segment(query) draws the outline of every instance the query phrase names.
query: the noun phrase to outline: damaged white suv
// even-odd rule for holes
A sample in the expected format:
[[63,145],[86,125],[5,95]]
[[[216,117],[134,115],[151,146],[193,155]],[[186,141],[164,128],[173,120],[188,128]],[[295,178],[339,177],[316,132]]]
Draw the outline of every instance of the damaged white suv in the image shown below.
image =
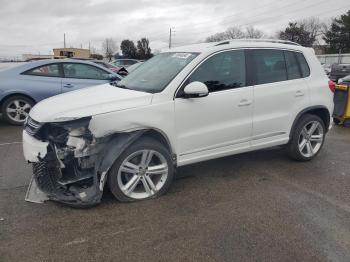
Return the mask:
[[291,42],[272,40],[261,41],[253,40],[239,40],[216,43],[199,44],[172,49],[158,55],[146,62],[129,75],[114,85],[106,84],[60,95],[42,101],[33,108],[26,122],[23,134],[24,158],[33,164],[34,174],[27,195],[27,200],[39,202],[53,200],[72,205],[84,206],[99,203],[106,183],[119,201],[133,201],[157,197],[167,190],[172,181],[176,167],[225,156],[285,144],[287,152],[294,159],[304,161],[314,158],[321,150],[325,136],[330,126],[333,107],[332,87],[312,49],[302,47]]

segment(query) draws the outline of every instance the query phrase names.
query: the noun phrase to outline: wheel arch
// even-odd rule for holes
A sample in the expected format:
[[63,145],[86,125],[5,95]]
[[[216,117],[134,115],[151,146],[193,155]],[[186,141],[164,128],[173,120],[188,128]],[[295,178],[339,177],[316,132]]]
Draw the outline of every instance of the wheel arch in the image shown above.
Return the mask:
[[145,129],[143,134],[142,134],[140,138],[146,137],[150,137],[153,138],[163,144],[169,151],[172,155],[176,155],[174,154],[174,150],[167,135],[162,131],[158,129],[152,128],[147,128],[149,129]]
[[27,94],[23,93],[15,92],[17,93],[13,93],[7,94],[5,96],[0,99],[0,107],[1,109],[3,105],[6,100],[11,97],[16,96],[22,96],[27,98],[31,100],[35,103],[37,103],[37,102],[34,98]]
[[126,132],[118,133],[111,135],[107,148],[101,156],[102,157],[99,161],[97,170],[102,173],[108,171],[117,158],[125,151],[127,147],[141,139],[147,137],[153,138],[163,144],[169,151],[172,157],[174,165],[176,165],[176,153],[175,155],[169,139],[161,130],[152,128],[146,128],[130,132]]
[[290,137],[297,123],[302,116],[306,114],[310,114],[319,116],[323,121],[325,125],[326,129],[325,131],[328,132],[331,121],[331,116],[329,111],[327,107],[321,105],[315,106],[314,106],[306,108],[297,114],[296,118],[295,118],[291,128],[290,135],[289,135]]

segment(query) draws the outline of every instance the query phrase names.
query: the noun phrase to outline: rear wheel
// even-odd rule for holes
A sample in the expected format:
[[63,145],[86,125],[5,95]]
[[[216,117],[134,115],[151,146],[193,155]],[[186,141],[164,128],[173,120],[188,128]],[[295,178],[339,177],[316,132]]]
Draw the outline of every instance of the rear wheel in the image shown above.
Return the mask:
[[136,142],[126,149],[116,161],[112,167],[108,177],[108,183],[111,191],[118,200],[124,202],[128,202],[158,197],[167,191],[173,179],[174,168],[170,154],[167,148],[159,142],[154,139],[146,138]]
[[24,122],[34,104],[33,100],[30,99],[24,96],[12,96],[5,100],[2,107],[2,113],[4,120],[11,124],[16,125],[23,125]]
[[291,138],[287,146],[287,152],[290,157],[296,160],[301,161],[308,161],[314,158],[320,151],[323,145],[325,136],[325,126],[321,118],[315,115],[305,114],[307,115],[302,116],[296,125],[291,135]]

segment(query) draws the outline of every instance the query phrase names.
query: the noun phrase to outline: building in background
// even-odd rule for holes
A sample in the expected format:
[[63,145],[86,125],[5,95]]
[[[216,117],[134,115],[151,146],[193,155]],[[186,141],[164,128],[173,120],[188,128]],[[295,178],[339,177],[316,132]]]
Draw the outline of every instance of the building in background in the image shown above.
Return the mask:
[[55,57],[52,55],[48,55],[32,54],[23,54],[22,57],[23,61],[30,61],[46,59],[52,59]]
[[53,50],[55,59],[56,58],[74,58],[85,59],[89,59],[90,57],[90,51],[89,49],[77,48],[54,48]]

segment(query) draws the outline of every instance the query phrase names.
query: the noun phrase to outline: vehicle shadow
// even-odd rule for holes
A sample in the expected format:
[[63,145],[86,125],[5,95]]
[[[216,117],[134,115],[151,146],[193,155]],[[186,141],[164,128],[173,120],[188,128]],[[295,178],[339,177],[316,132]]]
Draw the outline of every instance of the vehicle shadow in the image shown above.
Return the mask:
[[[212,180],[219,179],[221,183],[231,182],[234,180],[256,178],[257,181],[267,181],[269,173],[268,168],[260,168],[267,166],[287,166],[293,163],[298,163],[289,159],[282,147],[274,147],[266,149],[230,156],[202,162],[178,168],[175,175],[174,180],[169,190],[165,195],[169,197],[191,190],[191,184],[201,184],[205,186],[211,184]],[[123,204],[118,202],[110,191],[107,184],[101,201],[102,206],[108,205]]]

